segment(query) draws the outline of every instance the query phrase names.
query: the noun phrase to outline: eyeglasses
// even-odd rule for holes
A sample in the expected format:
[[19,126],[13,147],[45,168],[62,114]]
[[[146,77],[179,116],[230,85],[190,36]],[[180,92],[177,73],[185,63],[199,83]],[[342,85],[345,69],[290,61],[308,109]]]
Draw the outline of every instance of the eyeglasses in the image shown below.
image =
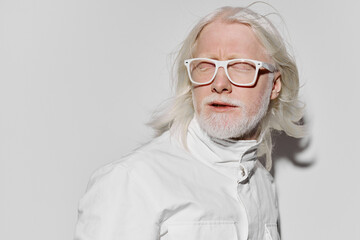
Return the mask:
[[233,59],[224,61],[220,61],[206,58],[194,58],[185,60],[184,63],[187,68],[190,80],[194,84],[199,85],[203,85],[210,84],[214,79],[220,66],[223,67],[227,76],[231,83],[238,86],[253,86],[256,82],[258,75],[259,69],[265,69],[271,73],[276,71],[275,67],[271,64],[259,61],[248,59]]

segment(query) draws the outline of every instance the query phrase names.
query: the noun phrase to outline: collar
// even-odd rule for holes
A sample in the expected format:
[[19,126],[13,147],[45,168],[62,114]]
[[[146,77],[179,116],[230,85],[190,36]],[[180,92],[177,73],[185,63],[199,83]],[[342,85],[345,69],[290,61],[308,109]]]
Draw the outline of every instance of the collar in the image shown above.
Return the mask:
[[244,140],[218,139],[210,137],[207,133],[202,130],[194,116],[189,125],[187,139],[188,148],[191,154],[196,158],[219,171],[232,179],[236,178],[238,183],[243,182],[248,179],[251,175],[257,159],[257,151],[260,141],[252,140]]

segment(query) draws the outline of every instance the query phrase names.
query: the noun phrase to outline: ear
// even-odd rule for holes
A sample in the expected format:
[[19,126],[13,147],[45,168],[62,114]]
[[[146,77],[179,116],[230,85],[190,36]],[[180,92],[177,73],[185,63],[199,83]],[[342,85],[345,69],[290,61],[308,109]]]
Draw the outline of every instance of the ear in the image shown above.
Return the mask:
[[271,91],[270,99],[272,100],[276,99],[279,95],[281,90],[281,76],[279,72],[276,72],[274,75],[274,80],[272,88],[272,93]]

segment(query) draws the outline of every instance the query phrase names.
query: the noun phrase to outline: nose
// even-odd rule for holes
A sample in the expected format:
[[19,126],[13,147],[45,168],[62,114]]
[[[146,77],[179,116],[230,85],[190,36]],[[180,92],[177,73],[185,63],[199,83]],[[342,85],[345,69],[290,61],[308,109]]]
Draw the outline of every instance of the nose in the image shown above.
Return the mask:
[[227,76],[223,67],[219,67],[218,71],[211,85],[211,88],[212,92],[219,93],[219,94],[224,92],[227,93],[231,93],[232,89],[232,85]]

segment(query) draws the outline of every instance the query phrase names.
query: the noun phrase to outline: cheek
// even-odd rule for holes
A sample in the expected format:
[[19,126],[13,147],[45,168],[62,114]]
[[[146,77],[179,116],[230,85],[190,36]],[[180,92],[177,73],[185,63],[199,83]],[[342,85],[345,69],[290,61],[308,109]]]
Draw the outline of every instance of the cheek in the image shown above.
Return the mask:
[[237,95],[237,99],[241,101],[245,105],[247,109],[247,113],[251,116],[256,115],[264,102],[267,99],[269,99],[269,93],[272,91],[268,91],[268,86],[266,86],[266,81],[265,84],[261,86],[259,85],[258,85],[254,88],[245,88],[239,89],[239,90],[236,95]]
[[201,107],[202,103],[203,100],[206,95],[206,93],[202,87],[196,87],[198,88],[193,88],[192,91],[193,104],[196,112],[200,112],[201,111]]
[[271,88],[264,87],[266,88],[259,89],[259,90],[255,95],[253,101],[253,107],[248,109],[250,110],[252,115],[256,115],[263,107],[268,106],[270,99]]

